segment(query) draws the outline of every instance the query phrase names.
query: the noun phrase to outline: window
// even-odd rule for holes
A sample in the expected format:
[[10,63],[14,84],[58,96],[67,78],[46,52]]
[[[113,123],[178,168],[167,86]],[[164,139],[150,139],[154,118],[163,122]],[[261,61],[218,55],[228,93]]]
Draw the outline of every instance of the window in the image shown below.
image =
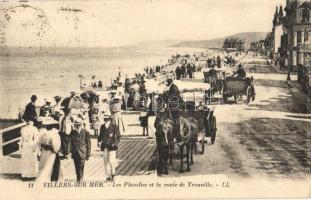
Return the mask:
[[310,13],[309,9],[303,9],[303,13],[302,22],[304,23],[308,23],[310,20]]
[[297,33],[297,45],[301,44],[302,40],[302,33],[303,32],[299,31]]
[[297,16],[296,20],[298,20],[295,22],[300,23],[302,22],[302,9],[297,9],[296,13],[297,11]]
[[309,39],[308,40],[309,36],[309,31],[307,29],[304,34],[304,41],[308,41]]

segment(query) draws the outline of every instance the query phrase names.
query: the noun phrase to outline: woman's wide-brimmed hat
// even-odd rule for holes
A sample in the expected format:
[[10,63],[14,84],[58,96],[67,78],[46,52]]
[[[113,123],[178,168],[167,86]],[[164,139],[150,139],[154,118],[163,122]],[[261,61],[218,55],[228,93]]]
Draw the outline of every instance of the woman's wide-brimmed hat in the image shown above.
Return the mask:
[[111,115],[105,114],[103,117],[103,119],[112,119]]

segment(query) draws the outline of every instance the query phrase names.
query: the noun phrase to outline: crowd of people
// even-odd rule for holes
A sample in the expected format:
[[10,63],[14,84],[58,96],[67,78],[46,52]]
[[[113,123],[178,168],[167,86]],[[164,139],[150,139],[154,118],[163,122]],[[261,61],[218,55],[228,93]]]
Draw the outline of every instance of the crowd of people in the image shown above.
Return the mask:
[[[61,97],[55,96],[56,104],[52,106],[50,100],[46,100],[46,102],[40,109],[39,116],[37,115],[36,106],[37,95],[31,96],[31,102],[27,105],[22,118],[27,124],[21,131],[22,141],[21,139],[22,161],[22,178],[36,178],[37,182],[52,181],[63,181],[65,173],[62,160],[72,157],[76,172],[76,178],[78,182],[83,181],[85,162],[91,157],[90,125],[85,121],[89,121],[88,115],[89,107],[83,105],[87,104],[87,100],[82,100],[82,104],[78,107],[78,102],[82,99],[75,92],[71,92],[71,96],[66,98],[61,101]],[[110,91],[111,96],[109,104],[107,98],[103,98],[102,102],[98,108],[99,117],[103,120],[93,129],[98,131],[94,133],[98,135],[98,147],[103,153],[104,163],[106,175],[106,181],[114,181],[117,165],[116,154],[121,136],[121,128],[124,132],[124,126],[121,114],[121,106],[122,108],[121,98],[117,95],[115,90]],[[155,135],[156,129],[156,112],[159,107],[159,96],[154,94],[150,94],[149,102],[140,109],[141,113],[139,119],[143,128],[143,135],[149,135],[150,126],[153,126]],[[173,83],[173,78],[167,79],[168,95],[179,95],[179,90]],[[132,87],[139,83],[134,81]],[[148,120],[153,119],[151,123]],[[173,116],[175,111],[172,111]]]
[[[31,95],[31,101],[26,106],[24,114],[20,117],[28,124],[21,130],[22,136],[21,144],[22,148],[22,178],[35,178],[39,181],[58,181],[64,179],[64,169],[62,165],[62,159],[72,158],[75,166],[77,181],[83,181],[84,167],[85,163],[90,157],[91,147],[90,136],[91,128],[98,140],[98,146],[103,153],[106,176],[106,181],[113,181],[115,176],[115,170],[117,165],[116,154],[121,137],[126,127],[121,114],[122,110],[127,111],[130,107],[134,111],[140,111],[139,119],[142,130],[142,135],[152,138],[157,135],[157,113],[164,109],[169,110],[169,115],[176,125],[180,114],[180,108],[170,109],[168,105],[175,105],[177,100],[169,97],[174,97],[181,101],[180,93],[178,87],[173,83],[174,77],[168,77],[166,81],[166,88],[163,94],[165,96],[160,96],[154,92],[147,91],[145,83],[146,75],[162,71],[164,67],[145,68],[145,74],[136,74],[133,79],[126,77],[124,82],[121,81],[121,73],[113,82],[109,92],[109,96],[100,97],[92,92],[86,92],[79,94],[75,92],[71,92],[70,96],[63,98],[59,96],[54,96],[54,105],[51,99],[46,99],[44,104],[37,113],[36,103],[37,99],[36,95]],[[181,65],[175,69],[175,77],[177,81],[183,78],[194,78],[194,72],[202,70],[188,59],[181,59]],[[213,70],[216,66],[220,67],[222,62],[220,56],[207,59],[207,66]],[[246,73],[240,64],[237,71],[233,75],[240,77],[245,77]],[[97,85],[93,84],[92,87],[102,87],[101,80]],[[227,57],[231,62],[235,62],[233,58]],[[174,101],[175,103],[171,104],[170,101]],[[183,105],[180,101],[178,105]]]
[[[26,108],[22,118],[27,124],[21,131],[21,138],[22,160],[21,164],[22,172],[22,178],[36,178],[37,182],[46,181],[61,181],[64,176],[64,170],[62,166],[62,159],[72,158],[74,162],[78,182],[83,181],[84,164],[90,157],[91,146],[90,137],[90,107],[89,96],[82,95],[78,96],[75,92],[71,92],[71,96],[66,98],[61,101],[61,97],[57,96],[55,98],[56,105],[51,106],[51,100],[46,100],[46,102],[40,109],[39,115],[37,115],[36,107],[37,95],[32,95],[30,103],[26,105]],[[120,114],[121,108],[120,98],[117,96],[115,91],[111,91],[110,103],[105,97],[100,104],[98,101],[93,107],[98,109],[96,115],[99,119],[97,125],[93,127],[95,135],[98,135],[98,141],[99,147],[103,152],[104,161],[106,168],[107,181],[113,181],[115,174],[116,161],[115,156],[115,151],[117,150],[120,139],[120,129],[124,130],[124,126],[122,118]]]
[[148,66],[144,68],[144,71],[147,76],[151,77],[155,77],[157,72],[158,73],[159,73],[164,69],[164,65],[160,66],[161,65],[156,65],[158,66],[148,67]]
[[182,60],[181,65],[182,66],[177,66],[175,70],[176,79],[179,80],[182,78],[190,78],[190,79],[194,78],[194,72],[196,72],[197,68],[194,63],[190,62],[189,62],[185,59],[186,60]]

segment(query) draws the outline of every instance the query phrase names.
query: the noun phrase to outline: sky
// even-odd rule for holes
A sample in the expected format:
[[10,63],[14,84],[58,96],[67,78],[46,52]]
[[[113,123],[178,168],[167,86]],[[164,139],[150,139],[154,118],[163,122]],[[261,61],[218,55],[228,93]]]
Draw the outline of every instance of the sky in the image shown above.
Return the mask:
[[[217,38],[241,32],[267,32],[272,30],[272,20],[276,5],[281,5],[285,6],[285,0],[91,0],[79,1],[69,0],[65,1],[29,0],[30,7],[20,7],[20,3],[10,1],[5,3],[1,2],[2,12],[8,15],[1,15],[0,22],[0,26],[4,31],[5,45],[10,46],[68,46],[77,47],[81,46],[98,47],[102,47],[121,46],[145,41],[164,40],[200,40]],[[78,8],[82,12],[74,12],[69,10]],[[6,16],[5,20],[2,16]]]

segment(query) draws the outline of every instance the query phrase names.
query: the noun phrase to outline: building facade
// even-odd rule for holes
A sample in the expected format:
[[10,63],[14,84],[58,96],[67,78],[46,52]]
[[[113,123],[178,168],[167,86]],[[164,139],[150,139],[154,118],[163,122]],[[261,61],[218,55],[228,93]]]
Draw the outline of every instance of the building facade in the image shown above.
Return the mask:
[[[289,64],[288,69],[289,73],[292,71],[297,71],[305,74],[299,74],[304,77],[304,81],[308,81],[308,85],[311,85],[310,81],[311,63],[310,61],[311,55],[311,0],[287,0],[285,9],[286,13],[284,24],[286,28],[288,44],[288,54]],[[304,73],[309,72],[306,74]],[[305,83],[302,84],[305,85]]]
[[271,50],[274,55],[277,55],[279,52],[280,47],[281,49],[281,37],[284,33],[286,31],[284,25],[284,19],[283,8],[281,5],[278,11],[278,7],[276,7],[276,10],[274,15],[272,33],[272,43]]
[[246,49],[245,44],[246,46],[244,39],[236,38],[227,38],[224,42],[223,48],[226,50],[235,50],[242,51]]

